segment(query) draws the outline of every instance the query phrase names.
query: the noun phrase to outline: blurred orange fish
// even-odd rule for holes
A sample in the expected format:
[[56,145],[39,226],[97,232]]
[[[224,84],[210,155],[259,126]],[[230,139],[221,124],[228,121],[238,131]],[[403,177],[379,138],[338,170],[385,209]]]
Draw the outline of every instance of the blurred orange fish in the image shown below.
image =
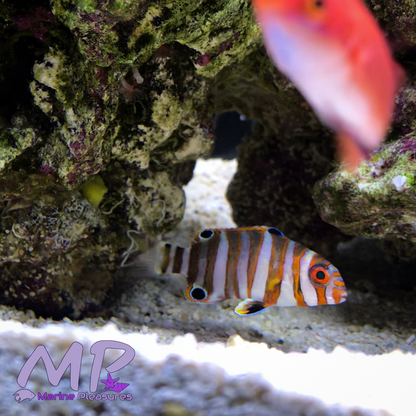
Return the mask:
[[405,81],[404,71],[393,59],[386,41],[374,17],[360,0],[253,0],[258,20],[262,29],[266,47],[276,65],[298,88],[314,109],[321,121],[337,133],[339,158],[351,172],[378,147],[385,137],[390,124],[397,90]]

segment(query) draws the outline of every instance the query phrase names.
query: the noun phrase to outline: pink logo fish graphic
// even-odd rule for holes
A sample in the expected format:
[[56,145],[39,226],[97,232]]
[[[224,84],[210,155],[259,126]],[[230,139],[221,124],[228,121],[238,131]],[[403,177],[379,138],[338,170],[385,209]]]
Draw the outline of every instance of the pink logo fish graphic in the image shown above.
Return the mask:
[[20,389],[13,394],[13,396],[16,396],[15,399],[19,403],[27,399],[30,401],[35,397],[35,394],[31,391],[27,389]]
[[124,390],[128,385],[129,387],[129,383],[118,383],[116,382],[120,379],[119,378],[115,379],[112,379],[111,375],[109,372],[107,375],[107,380],[100,380],[100,382],[104,383],[106,386],[104,390],[105,391],[110,390],[119,393]]

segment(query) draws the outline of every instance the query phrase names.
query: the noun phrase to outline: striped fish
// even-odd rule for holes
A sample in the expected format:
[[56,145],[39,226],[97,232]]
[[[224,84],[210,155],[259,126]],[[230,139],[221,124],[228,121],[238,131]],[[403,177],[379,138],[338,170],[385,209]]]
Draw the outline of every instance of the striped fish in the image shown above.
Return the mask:
[[211,303],[228,299],[243,299],[234,311],[239,315],[243,316],[256,314],[271,306],[283,307],[329,305],[342,303],[346,300],[347,294],[344,282],[338,270],[329,262],[316,253],[287,238],[276,228],[263,226],[259,227],[228,229],[205,229],[197,234],[190,248],[184,248],[166,243],[161,246],[161,259],[155,270],[160,274],[180,274],[186,278],[185,296],[192,302]]

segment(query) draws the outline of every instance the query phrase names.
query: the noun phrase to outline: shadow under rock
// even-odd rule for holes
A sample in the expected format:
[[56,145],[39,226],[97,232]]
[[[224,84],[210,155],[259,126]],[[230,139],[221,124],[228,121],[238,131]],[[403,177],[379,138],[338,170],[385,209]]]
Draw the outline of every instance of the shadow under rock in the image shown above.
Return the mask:
[[405,262],[394,264],[388,261],[385,254],[380,248],[377,241],[360,238],[355,238],[347,243],[340,243],[336,254],[329,260],[339,269],[344,280],[349,294],[346,304],[348,306],[344,311],[344,318],[346,323],[365,325],[371,325],[379,329],[388,328],[395,331],[399,328],[405,328],[416,331],[416,262]]

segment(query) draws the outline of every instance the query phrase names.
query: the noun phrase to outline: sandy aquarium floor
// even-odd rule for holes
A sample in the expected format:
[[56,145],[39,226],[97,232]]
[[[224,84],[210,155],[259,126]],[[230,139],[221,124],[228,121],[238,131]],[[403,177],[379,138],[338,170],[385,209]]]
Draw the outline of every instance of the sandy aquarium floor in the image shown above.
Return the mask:
[[[179,284],[169,279],[141,278],[140,271],[133,267],[128,273],[136,287],[134,294],[125,295],[114,312],[118,319],[145,326],[148,330],[164,328],[168,330],[167,337],[186,332],[193,332],[198,339],[210,342],[222,340],[236,333],[251,341],[260,341],[286,352],[295,351],[306,351],[308,347],[321,348],[329,352],[338,345],[369,354],[378,354],[399,348],[403,351],[416,352],[416,307],[415,298],[416,278],[416,264],[393,265],[383,258],[383,254],[375,242],[358,238],[349,243],[340,245],[338,252],[331,260],[339,268],[346,283],[349,295],[346,303],[336,306],[323,306],[312,308],[274,308],[253,317],[238,317],[233,310],[237,303],[229,301],[210,305],[195,304],[185,301]],[[176,232],[166,238],[171,242],[176,242],[204,227],[234,227],[229,206],[223,195],[236,167],[235,161],[228,162],[212,159],[198,161],[194,178],[185,189],[187,194],[187,209],[184,220]]]
[[[0,404],[0,414],[21,414],[22,409],[29,409],[31,414],[77,415],[116,414],[161,415],[344,415],[416,415],[416,406],[412,399],[416,385],[416,345],[415,264],[390,265],[374,241],[355,239],[338,247],[338,252],[331,260],[341,271],[349,293],[347,302],[341,305],[310,308],[271,309],[253,317],[238,317],[234,312],[235,302],[225,302],[209,305],[198,305],[185,300],[178,281],[144,276],[137,267],[128,268],[119,285],[130,287],[114,307],[110,323],[100,318],[74,322],[51,323],[4,307],[0,309],[0,364],[8,390]],[[120,339],[136,348],[136,359],[115,376],[130,383],[129,388],[135,399],[130,402],[77,401],[73,403],[27,401],[17,404],[12,394],[19,388],[15,380],[21,366],[36,346],[42,343],[48,345],[57,363],[74,339],[83,342],[85,354],[96,339]],[[230,208],[224,197],[226,187],[236,169],[236,161],[198,160],[193,180],[186,186],[187,206],[185,218],[176,231],[165,237],[170,242],[186,241],[193,232],[206,227],[234,227]],[[37,365],[35,378],[26,387],[34,391],[69,390],[68,377],[56,389],[48,384],[42,365]],[[85,358],[82,369],[82,388],[87,390],[90,358]]]

